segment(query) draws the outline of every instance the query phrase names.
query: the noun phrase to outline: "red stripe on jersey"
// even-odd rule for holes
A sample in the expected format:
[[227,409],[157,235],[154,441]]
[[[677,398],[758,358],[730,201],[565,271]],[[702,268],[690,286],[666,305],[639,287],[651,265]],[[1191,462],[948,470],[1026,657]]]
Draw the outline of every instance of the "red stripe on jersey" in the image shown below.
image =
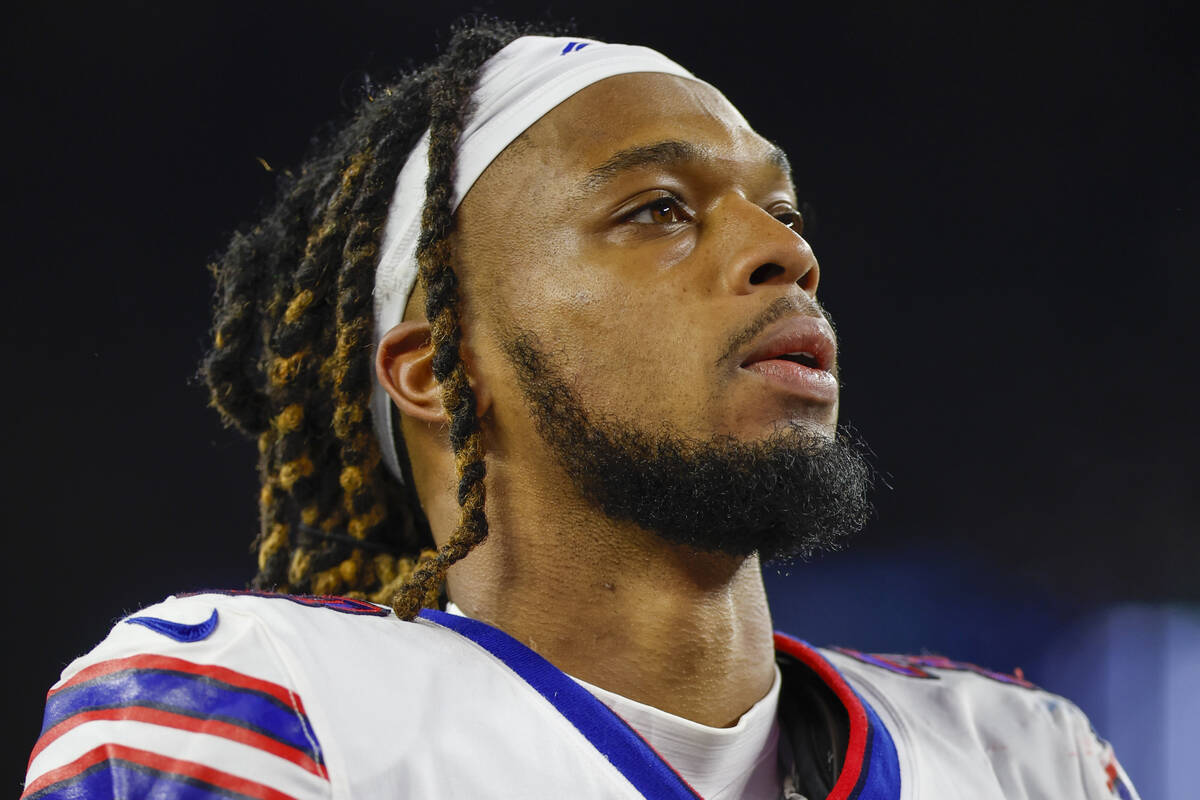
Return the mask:
[[60,691],[95,678],[126,669],[160,669],[186,673],[215,679],[236,687],[260,692],[271,696],[302,714],[305,712],[299,696],[284,686],[249,676],[221,666],[196,663],[172,657],[152,654],[142,654],[125,658],[103,661],[83,669],[62,685],[52,689],[48,694],[47,699]]
[[29,760],[30,764],[52,742],[77,726],[93,720],[128,720],[165,726],[219,737],[254,747],[291,762],[319,777],[328,780],[328,774],[324,765],[318,763],[308,754],[272,738],[236,725],[214,719],[198,718],[163,710],[135,706],[86,711],[71,716],[44,733],[35,746]]
[[832,665],[816,652],[789,637],[775,634],[775,649],[799,660],[815,672],[834,693],[847,710],[849,721],[849,739],[845,763],[833,789],[825,800],[846,800],[857,785],[861,773],[865,766],[864,762],[868,735],[868,721],[867,714],[859,698]]
[[268,786],[197,763],[167,757],[147,751],[113,744],[104,744],[86,753],[71,763],[47,773],[26,787],[22,798],[36,793],[54,784],[67,780],[100,763],[110,760],[120,760],[143,766],[160,772],[197,780],[228,791],[237,792],[258,800],[298,800],[292,796]]

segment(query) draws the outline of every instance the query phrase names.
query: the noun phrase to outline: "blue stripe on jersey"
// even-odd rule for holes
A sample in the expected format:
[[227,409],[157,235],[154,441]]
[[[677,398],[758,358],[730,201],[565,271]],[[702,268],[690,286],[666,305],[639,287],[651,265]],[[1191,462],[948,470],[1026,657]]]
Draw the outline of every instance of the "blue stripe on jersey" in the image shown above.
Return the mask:
[[616,714],[568,676],[541,656],[507,634],[479,621],[430,609],[422,609],[420,616],[470,639],[498,658],[544,697],[587,738],[590,743],[641,793],[652,800],[697,800],[698,796],[652,748]]
[[196,779],[161,771],[120,759],[108,759],[72,777],[51,785],[33,795],[26,796],[21,800],[85,800],[89,798],[153,798],[157,800],[252,800],[249,796],[224,789]]
[[47,701],[43,732],[75,714],[91,710],[120,707],[143,707],[163,710],[197,718],[218,720],[260,733],[307,754],[318,764],[324,762],[308,733],[306,719],[294,709],[261,692],[237,687],[213,678],[160,669],[129,669],[114,672],[56,692]]
[[864,758],[864,764],[855,787],[849,795],[847,800],[897,800],[900,796],[901,782],[897,751],[888,730],[869,703],[856,692],[868,717],[866,752]]

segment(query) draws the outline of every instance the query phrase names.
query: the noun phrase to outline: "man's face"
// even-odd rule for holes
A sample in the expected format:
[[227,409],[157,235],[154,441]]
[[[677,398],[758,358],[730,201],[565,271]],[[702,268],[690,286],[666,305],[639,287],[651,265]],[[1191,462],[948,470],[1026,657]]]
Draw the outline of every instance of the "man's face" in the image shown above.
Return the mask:
[[[587,406],[599,414],[637,420],[642,425],[702,440],[720,434],[753,441],[795,421],[832,433],[838,416],[832,332],[816,307],[817,262],[804,239],[786,162],[717,91],[696,82],[653,73],[613,77],[585,89],[546,115],[491,166],[465,199],[459,213],[460,257],[468,286],[466,320],[483,320],[479,332],[491,343],[525,330],[546,344]],[[818,367],[813,369],[781,359],[758,360],[764,347],[808,352],[795,358]],[[512,409],[503,381],[493,382],[499,421]],[[491,350],[476,337],[471,345]]]
[[579,494],[612,518],[626,520],[692,547],[743,555],[758,551],[768,558],[832,546],[866,520],[869,471],[854,447],[835,435],[838,394],[834,337],[816,302],[817,264],[804,238],[785,159],[715,90],[690,80],[640,73],[612,78],[587,88],[545,116],[491,165],[460,206],[458,259],[463,278],[468,361],[491,395],[488,452],[543,472],[547,459],[558,463]]

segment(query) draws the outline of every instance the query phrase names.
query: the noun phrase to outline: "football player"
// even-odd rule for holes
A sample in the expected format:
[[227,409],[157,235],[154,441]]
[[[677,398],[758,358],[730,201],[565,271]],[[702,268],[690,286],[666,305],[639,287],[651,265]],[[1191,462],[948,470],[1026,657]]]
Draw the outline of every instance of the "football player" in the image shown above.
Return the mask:
[[871,472],[857,442],[838,427],[838,351],[834,331],[817,298],[820,279],[784,151],[758,134],[719,90],[653,50],[578,38],[528,35],[508,24],[488,22],[460,29],[437,62],[369,95],[351,122],[282,182],[275,206],[234,239],[216,266],[214,342],[202,370],[224,420],[257,441],[262,481],[257,575],[252,590],[179,595],[123,619],[94,651],[70,665],[49,695],[43,732],[30,761],[25,797],[348,798],[392,797],[945,799],[1135,797],[1127,778],[1077,707],[1024,681],[951,661],[819,649],[773,630],[759,568],[764,561],[836,546],[868,519]]

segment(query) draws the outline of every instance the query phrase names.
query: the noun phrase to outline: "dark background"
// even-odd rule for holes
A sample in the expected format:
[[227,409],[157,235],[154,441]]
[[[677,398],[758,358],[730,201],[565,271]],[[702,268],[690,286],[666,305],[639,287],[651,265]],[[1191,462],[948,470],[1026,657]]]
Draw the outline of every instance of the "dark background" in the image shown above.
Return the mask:
[[42,696],[64,664],[99,640],[117,617],[177,590],[242,585],[252,573],[256,486],[253,448],[222,429],[192,376],[207,340],[209,282],[204,264],[272,192],[273,178],[258,164],[295,165],[320,123],[343,116],[364,73],[382,73],[432,57],[451,20],[475,7],[519,18],[577,20],[580,34],[655,46],[723,89],[756,126],[790,152],[800,195],[817,209],[810,239],[822,263],[822,297],[838,321],[845,367],[843,414],[873,446],[890,487],[877,494],[878,516],[850,551],[770,575],[777,622],[813,640],[877,650],[936,650],[1004,669],[1036,661],[1056,634],[1101,608],[1199,602],[1196,470],[1198,199],[1199,69],[1182,4],[1007,4],[991,8],[912,2],[856,10],[840,4],[729,3],[706,10],[695,4],[408,3],[356,1],[333,4],[24,4],[4,25],[6,247],[6,522],[11,582],[9,711],[17,751],[5,776],[15,789],[39,727]]

